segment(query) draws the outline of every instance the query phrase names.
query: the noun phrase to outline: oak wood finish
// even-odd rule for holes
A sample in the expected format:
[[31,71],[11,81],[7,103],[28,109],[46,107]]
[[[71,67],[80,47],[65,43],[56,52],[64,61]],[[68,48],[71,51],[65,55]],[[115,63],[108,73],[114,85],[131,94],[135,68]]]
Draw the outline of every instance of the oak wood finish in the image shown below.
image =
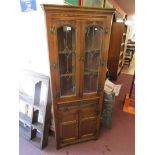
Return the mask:
[[109,50],[108,55],[108,64],[107,64],[110,75],[110,79],[113,80],[117,80],[117,78],[121,71],[123,67],[125,54],[127,42],[128,31],[127,26],[123,23],[121,23],[113,22],[112,26],[112,30],[111,34]]
[[[100,122],[100,118],[102,106],[103,95],[103,91],[105,76],[107,68],[106,67],[111,30],[111,25],[114,17],[115,9],[102,9],[82,7],[67,6],[57,5],[48,5],[42,4],[45,14],[47,34],[50,69],[51,91],[51,96],[53,104],[52,110],[53,114],[54,129],[56,142],[56,147],[60,148],[64,146],[98,138],[99,134]],[[76,67],[75,78],[75,87],[76,91],[75,95],[65,96],[61,96],[61,91],[62,87],[60,80],[60,70],[62,69],[59,65],[59,48],[62,48],[59,43],[63,41],[63,34],[58,37],[58,29],[67,25],[72,27],[75,31],[75,40],[74,44],[76,57],[75,60]],[[96,91],[89,93],[84,93],[84,77],[86,70],[85,66],[86,64],[85,55],[86,57],[86,34],[92,27],[95,34],[95,28],[99,32],[102,41],[101,45],[98,45],[99,42],[98,37],[95,41],[96,45],[100,47],[99,52],[98,61],[99,67],[98,65],[97,80],[96,86],[90,88],[93,89],[97,89]],[[70,74],[62,75],[63,77],[72,76],[73,73]],[[94,81],[93,80],[94,75],[92,72],[90,80]],[[87,46],[91,46],[89,41]],[[68,43],[68,46],[71,46],[71,43]],[[68,87],[65,83],[63,86]],[[62,50],[61,53],[65,53]],[[95,49],[96,51],[99,49]],[[94,82],[90,83],[93,84]]]

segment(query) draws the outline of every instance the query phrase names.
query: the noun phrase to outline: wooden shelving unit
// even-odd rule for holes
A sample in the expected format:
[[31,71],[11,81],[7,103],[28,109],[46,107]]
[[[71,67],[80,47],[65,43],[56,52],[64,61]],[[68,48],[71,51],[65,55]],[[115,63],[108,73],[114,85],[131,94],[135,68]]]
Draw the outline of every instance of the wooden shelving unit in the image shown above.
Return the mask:
[[110,75],[110,79],[112,80],[116,80],[121,71],[123,67],[125,53],[126,49],[128,34],[128,26],[123,23],[121,23],[113,22],[111,36],[109,49],[108,56],[108,68]]
[[[49,89],[49,79],[47,76],[37,73],[30,71],[22,70],[20,73],[26,77],[25,79],[27,79],[27,77],[33,81],[34,85],[34,92],[32,96],[25,94],[28,92],[23,92],[20,89],[19,98],[19,103],[23,110],[25,108],[25,112],[24,110],[20,111],[19,114],[19,132],[20,136],[22,136],[30,142],[39,148],[41,148],[41,149],[47,145],[48,141],[48,135],[50,127],[51,111],[51,105]],[[46,92],[42,92],[45,90],[43,89],[42,91],[42,85],[46,86]],[[41,98],[41,92],[45,93],[44,99]]]

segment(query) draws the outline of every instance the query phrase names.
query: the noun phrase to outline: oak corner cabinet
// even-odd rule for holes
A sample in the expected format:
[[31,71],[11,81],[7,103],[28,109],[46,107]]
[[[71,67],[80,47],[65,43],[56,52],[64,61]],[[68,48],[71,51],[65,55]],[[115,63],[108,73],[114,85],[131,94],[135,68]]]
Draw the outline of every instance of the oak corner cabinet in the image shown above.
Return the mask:
[[49,55],[51,86],[51,93],[53,105],[52,107],[56,147],[59,148],[68,145],[98,138],[100,125],[100,118],[102,106],[104,82],[105,80],[108,51],[111,31],[111,26],[115,10],[113,9],[103,9],[80,7],[57,5],[47,5],[43,4],[42,6],[45,13],[46,24]]

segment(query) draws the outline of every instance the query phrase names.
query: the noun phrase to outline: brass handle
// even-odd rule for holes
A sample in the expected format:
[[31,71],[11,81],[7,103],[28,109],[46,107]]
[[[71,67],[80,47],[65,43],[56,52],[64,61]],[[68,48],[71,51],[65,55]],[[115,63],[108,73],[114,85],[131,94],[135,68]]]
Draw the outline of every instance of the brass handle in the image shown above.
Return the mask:
[[50,28],[50,32],[53,33],[55,33],[55,26],[51,26]]
[[106,26],[105,28],[105,33],[106,35],[109,31],[109,30]]
[[55,63],[52,65],[55,70],[57,68],[57,64]]

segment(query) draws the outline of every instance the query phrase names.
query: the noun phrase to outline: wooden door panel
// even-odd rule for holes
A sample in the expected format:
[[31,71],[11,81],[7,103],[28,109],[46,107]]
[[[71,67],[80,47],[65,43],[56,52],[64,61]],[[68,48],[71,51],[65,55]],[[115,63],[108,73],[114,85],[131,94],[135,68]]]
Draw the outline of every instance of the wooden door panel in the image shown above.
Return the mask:
[[88,138],[96,135],[97,131],[97,126],[98,110],[98,100],[87,100],[82,102],[84,103],[82,105],[81,103],[79,114],[79,137],[80,139],[84,138]]
[[78,139],[78,107],[76,106],[64,106],[60,108],[59,109],[59,117],[60,115],[59,119],[60,135],[60,143],[63,144],[72,142]]
[[60,139],[61,143],[66,143],[74,141],[77,139],[78,139],[78,122],[76,121],[69,121],[71,122],[66,122],[60,123]]
[[80,120],[80,124],[79,129],[80,127],[79,134],[79,138],[84,138],[88,137],[95,136],[97,131],[96,127],[97,125],[97,120],[95,119],[98,119],[94,116],[95,117],[90,117],[84,118]]

